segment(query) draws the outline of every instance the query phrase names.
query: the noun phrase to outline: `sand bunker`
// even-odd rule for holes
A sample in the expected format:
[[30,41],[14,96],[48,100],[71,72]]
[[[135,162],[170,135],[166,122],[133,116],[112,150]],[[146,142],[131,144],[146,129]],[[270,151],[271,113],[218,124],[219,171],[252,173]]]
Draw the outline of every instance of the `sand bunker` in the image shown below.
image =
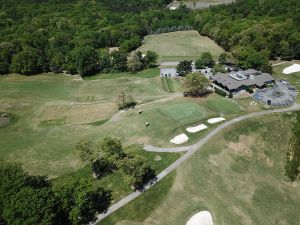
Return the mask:
[[213,225],[213,222],[212,217],[210,212],[206,211],[202,211],[196,214],[188,221],[186,225]]
[[284,74],[289,74],[293,73],[300,72],[300,65],[298,64],[293,64],[292,66],[286,67],[283,71]]
[[207,126],[203,124],[193,127],[188,127],[186,130],[191,133],[195,133],[205,129],[207,128]]
[[208,123],[212,124],[220,122],[225,120],[226,119],[222,117],[218,117],[216,118],[212,118],[207,121]]
[[181,144],[187,142],[189,138],[188,137],[186,134],[181,134],[175,137],[171,140],[170,141],[171,143],[175,144],[179,145],[177,144]]

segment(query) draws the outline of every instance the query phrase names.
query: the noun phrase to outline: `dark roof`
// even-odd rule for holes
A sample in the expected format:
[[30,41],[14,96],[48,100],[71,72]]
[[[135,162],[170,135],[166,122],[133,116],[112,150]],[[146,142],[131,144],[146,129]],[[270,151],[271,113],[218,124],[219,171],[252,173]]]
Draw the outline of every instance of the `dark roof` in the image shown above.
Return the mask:
[[266,82],[274,81],[274,79],[271,75],[267,73],[263,73],[259,75],[253,76],[245,80],[237,80],[233,78],[228,74],[220,73],[218,73],[212,77],[213,80],[221,84],[225,87],[226,87],[230,90],[233,90],[238,88],[242,86],[250,86],[255,85],[259,87],[263,86]]

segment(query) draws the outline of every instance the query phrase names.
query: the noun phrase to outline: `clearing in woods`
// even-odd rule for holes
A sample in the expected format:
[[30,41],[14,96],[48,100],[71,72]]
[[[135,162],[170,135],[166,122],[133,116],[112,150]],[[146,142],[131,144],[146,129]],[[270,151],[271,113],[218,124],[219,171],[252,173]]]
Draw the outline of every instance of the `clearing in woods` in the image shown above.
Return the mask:
[[182,31],[167,33],[156,35],[150,35],[145,37],[144,43],[138,50],[144,53],[148,51],[155,51],[159,56],[159,62],[167,62],[187,60],[195,60],[200,57],[203,52],[210,52],[216,61],[220,54],[224,52],[224,50],[212,40],[209,38],[201,35],[196,31],[190,30],[192,31]]

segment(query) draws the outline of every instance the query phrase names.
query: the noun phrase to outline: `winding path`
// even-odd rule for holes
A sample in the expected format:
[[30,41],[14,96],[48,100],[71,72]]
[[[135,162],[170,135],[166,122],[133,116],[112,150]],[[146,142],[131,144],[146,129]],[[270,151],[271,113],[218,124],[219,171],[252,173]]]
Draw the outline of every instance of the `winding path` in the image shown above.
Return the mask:
[[[164,148],[150,147],[156,152],[177,152],[181,149],[187,152],[159,174],[157,175],[157,179],[155,183],[145,186],[145,190],[141,192],[142,191],[136,191],[130,194],[118,202],[114,204],[108,209],[106,213],[98,215],[96,221],[89,224],[95,225],[103,219],[133,200],[139,196],[145,191],[149,189],[153,186],[163,178],[173,171],[181,164],[189,158],[207,142],[214,136],[219,133],[224,129],[232,125],[245,120],[256,117],[269,114],[276,113],[280,113],[300,110],[300,105],[295,103],[292,107],[280,109],[270,110],[252,113],[238,117],[224,123],[218,127],[211,131],[204,137],[195,144],[187,147],[177,148]],[[145,148],[149,150],[149,146]]]

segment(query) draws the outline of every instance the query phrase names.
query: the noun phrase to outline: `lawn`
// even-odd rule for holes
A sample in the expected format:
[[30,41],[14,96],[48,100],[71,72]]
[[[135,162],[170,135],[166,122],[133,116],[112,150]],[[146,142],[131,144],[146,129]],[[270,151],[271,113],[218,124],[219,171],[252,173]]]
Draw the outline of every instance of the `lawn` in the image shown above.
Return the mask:
[[[224,113],[224,109],[236,107],[236,103],[221,98],[214,94],[206,98],[197,99],[181,97],[180,86],[180,80],[167,81],[174,84],[174,90],[166,89],[162,79],[158,77],[143,78],[139,77],[132,77],[132,74],[123,75],[116,78],[77,81],[71,76],[66,76],[51,74],[44,74],[29,77],[14,75],[0,77],[0,111],[13,113],[19,118],[17,123],[0,129],[0,158],[4,160],[21,162],[27,172],[38,175],[46,175],[53,178],[69,174],[85,166],[75,156],[74,149],[75,143],[82,138],[93,139],[97,141],[107,136],[118,137],[125,145],[135,143],[147,145],[174,147],[169,141],[175,136],[186,131],[186,127],[205,123],[208,118],[218,116]],[[117,90],[121,87],[136,98],[139,104],[137,108],[118,113],[115,102]],[[215,126],[209,126],[208,130],[194,134],[189,134],[190,139],[187,145],[194,143]],[[226,111],[226,119],[247,112],[244,110],[238,111]],[[140,109],[144,110],[142,114],[137,113]],[[145,126],[146,122],[150,123],[149,127]],[[222,103],[222,107],[215,106]],[[216,107],[208,107],[212,104]]]
[[184,124],[189,124],[200,120],[206,118],[206,113],[205,109],[198,104],[197,103],[189,102],[185,102],[183,103],[171,104],[163,107],[159,109],[161,113],[162,113],[166,116],[174,120],[179,123]]
[[160,78],[158,77],[147,78],[131,77],[131,74],[113,79],[86,80],[82,81],[74,81],[73,77],[51,74],[45,74],[28,77],[18,75],[0,76],[0,111],[13,113],[20,118],[16,124],[0,129],[0,159],[21,162],[26,170],[34,174],[47,175],[54,177],[70,173],[83,166],[74,155],[74,145],[80,138],[84,137],[95,136],[95,138],[100,139],[108,135],[102,126],[117,112],[117,108],[115,104],[116,93],[121,87],[125,89],[135,97],[138,102],[150,102],[154,100],[171,96],[171,94],[163,89]]
[[208,100],[205,106],[211,110],[219,112],[223,114],[238,114],[241,110],[240,106],[234,101],[228,100],[222,97],[218,97],[218,98]]
[[[159,186],[155,187],[148,193],[143,194],[145,199],[139,198],[110,216],[100,224],[109,224],[124,225],[141,224],[145,225],[156,224],[165,224],[180,225],[185,224],[190,217],[201,210],[208,210],[213,214],[214,225],[226,225],[230,224],[239,225],[281,224],[290,225],[297,225],[300,220],[299,210],[300,206],[300,196],[299,181],[293,184],[287,181],[283,170],[286,151],[291,135],[291,125],[293,121],[293,114],[286,114],[275,114],[245,121],[226,130],[212,139],[198,152],[176,170],[176,177],[173,185],[169,184],[168,194],[162,193],[163,202],[155,203],[156,199],[148,198],[148,196],[160,196]],[[143,206],[155,204],[151,212]],[[144,209],[136,214],[132,209]]]
[[157,52],[159,56],[159,62],[168,62],[186,60],[195,60],[200,57],[203,52],[210,52],[213,56],[216,61],[218,57],[224,50],[219,46],[212,40],[207,37],[201,35],[196,31],[179,31],[177,32],[167,33],[156,35],[150,35],[145,37],[144,43],[138,50],[144,53],[148,51],[148,50]]

